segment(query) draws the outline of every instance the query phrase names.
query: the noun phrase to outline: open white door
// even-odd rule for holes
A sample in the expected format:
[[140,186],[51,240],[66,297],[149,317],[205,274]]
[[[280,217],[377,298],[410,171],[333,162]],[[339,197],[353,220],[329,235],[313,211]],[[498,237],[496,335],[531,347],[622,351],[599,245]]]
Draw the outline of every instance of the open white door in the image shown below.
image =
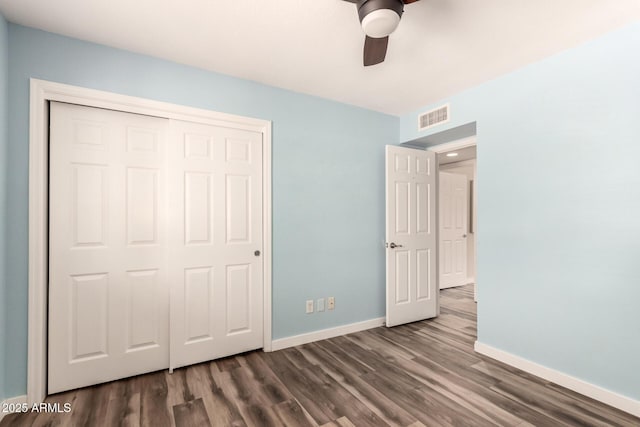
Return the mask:
[[469,219],[469,188],[467,176],[458,173],[440,172],[439,179],[440,249],[440,289],[464,285],[468,283],[467,262],[467,239]]
[[436,181],[436,154],[432,152],[406,148],[397,146],[386,146],[386,269],[387,273],[386,282],[386,326],[393,326],[434,317],[438,314],[437,270]]

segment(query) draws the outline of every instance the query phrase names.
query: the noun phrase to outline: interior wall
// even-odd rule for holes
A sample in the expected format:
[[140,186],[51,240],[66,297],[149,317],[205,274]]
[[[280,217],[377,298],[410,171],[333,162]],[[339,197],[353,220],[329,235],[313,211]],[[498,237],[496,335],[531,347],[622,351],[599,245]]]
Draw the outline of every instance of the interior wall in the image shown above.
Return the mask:
[[[399,118],[263,85],[149,57],[10,24],[9,29],[10,60],[9,65],[10,136],[8,174],[11,184],[8,191],[8,243],[12,249],[8,257],[7,317],[12,326],[7,335],[12,346],[6,348],[7,366],[7,391],[12,397],[26,392],[27,333],[27,279],[29,78],[36,78],[273,121],[273,338],[281,338],[384,316],[385,299],[384,248],[384,145],[398,141]],[[335,296],[336,310],[305,315],[305,300]]]
[[5,389],[5,368],[6,336],[6,299],[5,295],[6,279],[6,212],[7,144],[8,144],[7,103],[8,73],[8,25],[3,15],[0,12],[0,401],[6,396]]
[[[469,283],[475,283],[476,265],[476,232],[476,196],[477,192],[473,191],[470,199],[469,206],[471,214],[469,215],[470,221],[474,224],[469,226],[469,231],[467,234],[467,276],[469,280]],[[475,186],[476,176],[476,159],[461,162],[451,163],[439,166],[439,170],[453,173],[464,174],[470,182]]]
[[640,396],[640,291],[637,274],[640,228],[640,143],[640,55],[640,22],[629,26],[401,117],[401,141],[410,141],[427,135],[416,131],[417,115],[448,101],[451,105],[451,122],[431,133],[477,121],[478,195],[478,341],[488,345],[637,400]]

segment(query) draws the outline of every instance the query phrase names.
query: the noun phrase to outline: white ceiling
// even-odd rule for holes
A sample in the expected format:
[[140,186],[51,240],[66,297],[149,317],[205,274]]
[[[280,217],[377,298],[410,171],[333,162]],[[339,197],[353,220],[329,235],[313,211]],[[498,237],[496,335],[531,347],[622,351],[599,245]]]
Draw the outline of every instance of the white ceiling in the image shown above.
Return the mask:
[[640,19],[640,0],[423,0],[407,6],[398,30],[391,36],[386,63],[365,69],[362,65],[362,46],[364,37],[359,25],[355,5],[341,0],[0,0],[0,9],[9,21],[73,37],[150,55],[303,93],[314,95],[395,115],[403,114],[632,22]]
[[[438,153],[438,164],[442,165],[462,162],[464,161],[471,160],[476,158],[476,147],[474,144],[473,146],[460,149],[452,150],[446,152]],[[447,153],[454,153],[458,153],[458,156],[452,157],[447,157]]]

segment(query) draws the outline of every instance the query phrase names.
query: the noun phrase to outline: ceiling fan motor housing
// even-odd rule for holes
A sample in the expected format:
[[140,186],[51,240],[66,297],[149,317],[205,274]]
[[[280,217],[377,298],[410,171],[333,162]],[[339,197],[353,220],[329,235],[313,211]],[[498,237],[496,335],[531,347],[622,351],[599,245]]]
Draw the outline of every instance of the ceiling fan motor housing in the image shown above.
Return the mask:
[[404,8],[404,4],[402,0],[359,0],[357,4],[359,18],[364,31],[369,36],[375,38],[380,38],[385,37],[392,33],[396,28],[402,15]]

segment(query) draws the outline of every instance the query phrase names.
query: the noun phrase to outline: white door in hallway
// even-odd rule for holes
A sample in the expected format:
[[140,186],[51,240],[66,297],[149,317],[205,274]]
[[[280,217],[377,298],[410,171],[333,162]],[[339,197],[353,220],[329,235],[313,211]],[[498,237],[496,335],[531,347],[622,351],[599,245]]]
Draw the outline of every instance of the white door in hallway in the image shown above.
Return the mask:
[[262,160],[262,137],[261,133],[172,120],[170,155],[172,160],[170,193],[172,202],[172,223],[180,224],[170,230],[171,264],[171,369],[263,347],[263,286]]
[[167,236],[165,230],[167,215],[165,149],[169,120],[53,102],[50,109],[49,321],[48,392],[54,393],[166,368],[169,356],[168,337]]
[[463,285],[468,283],[467,270],[467,239],[469,219],[469,185],[467,175],[445,172],[440,172],[439,181],[440,193],[439,197],[440,229],[440,289]]
[[436,209],[436,156],[433,152],[406,148],[397,146],[386,146],[386,323],[388,327],[434,317],[438,314],[437,272]]

